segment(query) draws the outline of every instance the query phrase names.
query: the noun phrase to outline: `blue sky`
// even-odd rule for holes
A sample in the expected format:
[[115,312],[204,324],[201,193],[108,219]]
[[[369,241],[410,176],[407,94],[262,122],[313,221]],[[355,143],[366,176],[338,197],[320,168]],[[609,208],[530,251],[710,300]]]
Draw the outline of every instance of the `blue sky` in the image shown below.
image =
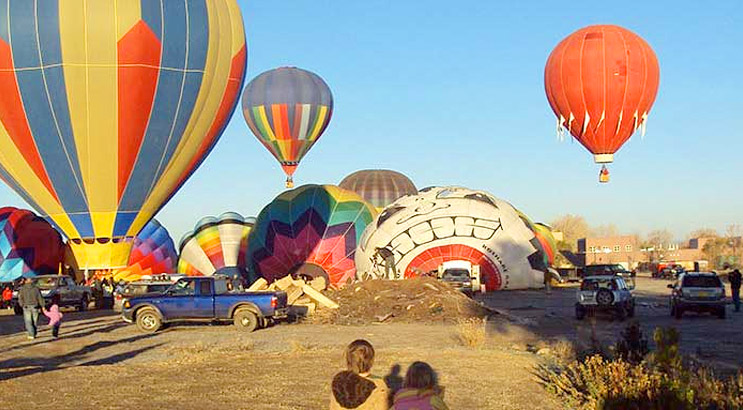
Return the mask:
[[[685,1],[564,2],[412,1],[264,1],[240,1],[248,40],[248,80],[273,67],[293,65],[319,73],[331,87],[335,100],[335,112],[329,128],[305,158],[295,176],[296,183],[337,183],[347,174],[361,168],[391,168],[405,173],[419,186],[453,184],[486,190],[509,201],[538,221],[549,221],[563,213],[583,214],[591,225],[615,224],[625,233],[642,233],[666,227],[681,239],[688,231],[705,226],[722,230],[730,223],[743,224],[743,53],[743,4],[740,0],[711,2]],[[634,137],[617,153],[610,185],[599,185],[591,156],[578,142],[556,140],[555,119],[543,91],[543,70],[548,54],[561,39],[580,27],[600,23],[618,24],[637,32],[655,49],[661,68],[660,92],[649,118],[646,138]],[[156,217],[168,227],[176,241],[203,216],[230,210],[253,216],[283,189],[284,176],[274,158],[254,139],[238,109],[217,146],[194,176]],[[4,184],[0,190],[0,204],[26,205]]]

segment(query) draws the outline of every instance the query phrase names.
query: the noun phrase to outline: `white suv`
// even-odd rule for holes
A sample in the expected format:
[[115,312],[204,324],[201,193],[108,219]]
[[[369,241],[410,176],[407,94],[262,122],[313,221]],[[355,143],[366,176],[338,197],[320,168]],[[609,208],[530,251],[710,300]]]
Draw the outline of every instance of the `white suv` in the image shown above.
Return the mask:
[[578,291],[576,296],[577,300],[575,306],[576,319],[581,320],[587,315],[591,315],[598,311],[609,311],[615,313],[617,317],[621,320],[627,317],[633,317],[635,313],[635,299],[631,292],[634,286],[628,286],[621,276],[590,276],[584,278]]

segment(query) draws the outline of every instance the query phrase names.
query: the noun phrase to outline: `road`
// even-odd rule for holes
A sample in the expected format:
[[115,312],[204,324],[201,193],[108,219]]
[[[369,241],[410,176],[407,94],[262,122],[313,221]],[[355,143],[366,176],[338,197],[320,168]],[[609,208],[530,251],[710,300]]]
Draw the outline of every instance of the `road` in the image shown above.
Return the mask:
[[[678,320],[670,316],[669,299],[670,289],[666,288],[672,281],[638,276],[634,293],[636,297],[636,318],[623,321],[615,320],[609,315],[604,315],[579,321],[574,317],[574,307],[577,284],[571,287],[554,289],[548,296],[544,291],[519,291],[497,292],[488,294],[482,299],[487,305],[530,320],[534,324],[526,327],[541,337],[549,339],[560,338],[584,345],[589,345],[592,333],[603,343],[613,343],[631,320],[637,320],[652,343],[652,331],[658,327],[676,327],[681,333],[681,351],[719,369],[734,371],[743,366],[743,313],[733,313],[732,305],[728,305],[727,317],[724,321],[708,314],[685,313],[682,319]],[[725,291],[729,298],[729,287]]]

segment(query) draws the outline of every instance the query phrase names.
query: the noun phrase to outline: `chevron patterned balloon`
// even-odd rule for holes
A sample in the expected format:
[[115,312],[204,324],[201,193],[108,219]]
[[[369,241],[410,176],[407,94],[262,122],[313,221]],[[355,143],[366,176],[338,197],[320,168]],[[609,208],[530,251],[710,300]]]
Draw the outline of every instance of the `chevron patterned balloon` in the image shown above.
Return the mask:
[[47,222],[30,211],[11,207],[0,208],[0,282],[10,282],[22,277],[29,277],[41,274],[57,274],[63,254],[63,244],[60,234]]
[[354,253],[363,232],[376,216],[376,210],[356,193],[331,185],[306,185],[282,193],[264,208],[259,215],[255,226],[249,237],[248,266],[254,272],[270,281],[278,279],[289,274],[325,277],[331,286],[340,287],[355,277]]

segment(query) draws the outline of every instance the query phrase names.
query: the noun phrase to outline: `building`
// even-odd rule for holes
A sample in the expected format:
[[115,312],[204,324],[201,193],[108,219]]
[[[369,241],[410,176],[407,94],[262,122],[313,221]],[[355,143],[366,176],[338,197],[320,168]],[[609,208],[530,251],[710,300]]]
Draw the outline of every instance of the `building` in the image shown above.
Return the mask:
[[598,264],[620,264],[629,269],[636,267],[638,263],[642,262],[644,255],[640,249],[640,244],[637,236],[631,235],[625,235],[621,236],[599,237],[588,237],[577,240],[577,251],[578,261],[584,266]]
[[635,269],[639,264],[647,265],[654,263],[679,264],[685,268],[691,270],[700,265],[707,266],[703,250],[704,245],[709,238],[695,238],[684,244],[675,243],[661,244],[650,246],[643,246],[636,235],[623,235],[621,236],[599,237],[590,237],[579,239],[577,243],[577,252],[578,260],[583,266],[598,264],[620,264],[629,269]]

